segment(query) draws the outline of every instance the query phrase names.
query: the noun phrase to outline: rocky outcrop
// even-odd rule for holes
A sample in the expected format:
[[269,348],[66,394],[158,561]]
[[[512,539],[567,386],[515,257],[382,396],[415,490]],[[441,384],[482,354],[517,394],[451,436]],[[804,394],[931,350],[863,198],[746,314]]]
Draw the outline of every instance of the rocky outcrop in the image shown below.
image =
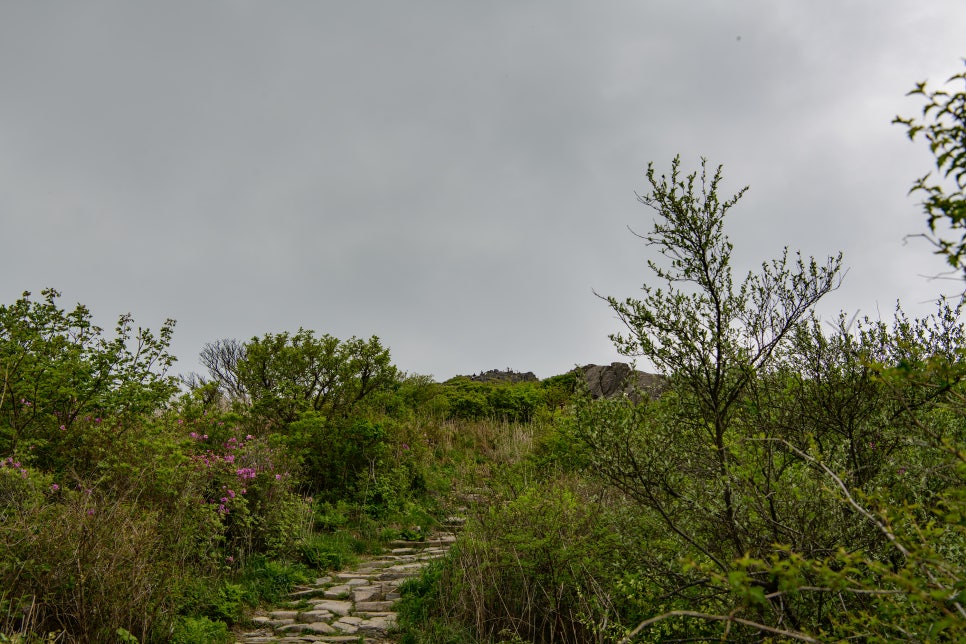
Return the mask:
[[666,381],[662,376],[634,370],[627,363],[615,362],[609,365],[586,365],[578,369],[583,375],[590,395],[594,398],[611,398],[626,395],[633,400],[639,401],[645,395],[651,398],[656,398],[662,393],[666,386]]
[[478,382],[516,383],[523,382],[536,382],[539,380],[533,372],[524,372],[526,373],[516,372],[508,369],[504,371],[498,370],[490,370],[476,375],[464,376],[470,380]]

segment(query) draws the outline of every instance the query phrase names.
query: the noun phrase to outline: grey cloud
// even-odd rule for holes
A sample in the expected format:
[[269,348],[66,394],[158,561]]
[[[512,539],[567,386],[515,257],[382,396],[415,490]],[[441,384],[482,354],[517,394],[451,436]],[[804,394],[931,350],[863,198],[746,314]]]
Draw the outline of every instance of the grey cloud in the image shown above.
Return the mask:
[[966,11],[955,1],[887,6],[871,1],[842,3],[615,2],[427,3],[212,2],[11,4],[0,10],[0,180],[0,216],[8,243],[0,261],[0,295],[9,302],[22,290],[54,285],[106,318],[129,309],[146,325],[170,316],[180,319],[174,349],[190,371],[203,342],[304,326],[344,336],[377,333],[387,341],[402,369],[440,376],[510,366],[548,376],[581,362],[617,359],[606,337],[617,322],[593,292],[631,296],[646,278],[645,249],[625,228],[645,228],[652,215],[634,200],[648,160],[664,168],[678,151],[692,167],[701,155],[724,165],[729,188],[752,185],[730,224],[743,269],[789,245],[820,256],[843,248],[852,272],[828,308],[891,309],[895,297],[920,303],[938,288],[915,275],[942,270],[926,248],[902,244],[903,235],[923,229],[915,203],[904,195],[911,180],[928,169],[929,159],[888,122],[894,113],[916,107],[901,95],[918,79],[943,78],[958,68]]

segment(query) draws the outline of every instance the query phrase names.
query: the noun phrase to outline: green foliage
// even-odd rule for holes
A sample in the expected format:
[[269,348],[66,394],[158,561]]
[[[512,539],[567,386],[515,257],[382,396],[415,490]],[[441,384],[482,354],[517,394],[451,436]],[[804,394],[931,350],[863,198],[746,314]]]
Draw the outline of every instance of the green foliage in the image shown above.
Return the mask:
[[419,575],[404,582],[399,587],[401,598],[395,607],[397,614],[397,627],[401,634],[401,643],[406,644],[465,644],[476,640],[466,627],[453,620],[442,621],[439,617],[439,602],[444,601],[441,592],[447,563],[439,560],[432,562],[421,570]]
[[667,267],[650,260],[647,264],[665,289],[642,285],[643,299],[605,299],[628,329],[628,334],[611,336],[623,355],[646,357],[680,389],[690,391],[699,407],[702,422],[711,422],[719,452],[735,404],[755,372],[766,367],[788,333],[816,302],[839,285],[841,255],[820,265],[814,259],[789,261],[787,249],[779,259],[763,263],[759,273],[750,273],[737,288],[734,284],[730,266],[732,245],[724,231],[724,218],[748,188],[723,201],[717,192],[722,178],[720,165],[710,177],[703,159],[701,172],[682,177],[679,157],[673,159],[671,177],[657,177],[652,163],[646,172],[652,191],[638,198],[658,214],[651,231],[641,237],[667,260]]
[[135,489],[123,494],[105,492],[82,482],[75,488],[55,484],[50,476],[31,469],[4,467],[0,469],[0,495],[3,499],[0,529],[0,600],[11,605],[31,606],[28,613],[7,613],[0,617],[0,631],[47,632],[65,630],[73,636],[96,641],[106,641],[120,626],[145,641],[152,631],[169,620],[177,601],[173,590],[186,573],[179,559],[184,556],[182,540],[168,541],[169,524],[187,519],[184,510],[167,518],[138,506]]
[[[722,178],[720,166],[710,177],[704,160],[701,171],[682,176],[679,157],[674,159],[670,178],[657,177],[652,163],[646,172],[652,191],[639,199],[658,214],[651,231],[642,238],[667,260],[667,267],[650,260],[649,266],[665,288],[642,287],[642,300],[606,298],[630,333],[612,337],[621,353],[645,357],[669,377],[671,389],[657,421],[638,410],[625,410],[622,403],[600,405],[603,417],[591,408],[578,421],[578,434],[598,457],[594,464],[604,476],[651,511],[694,552],[726,571],[729,560],[753,547],[747,527],[750,517],[739,490],[753,466],[740,456],[746,441],[757,433],[741,423],[741,411],[758,374],[769,369],[794,328],[819,299],[837,286],[842,258],[829,258],[823,266],[800,257],[790,265],[786,251],[779,260],[763,263],[759,274],[750,273],[737,288],[733,283],[730,264],[732,245],[724,232],[724,217],[746,190],[722,201],[717,192]],[[751,447],[750,459],[770,458]]]
[[304,565],[270,559],[262,555],[257,555],[247,559],[244,567],[237,578],[239,584],[243,585],[247,602],[255,606],[259,603],[278,604],[296,585],[308,582],[312,577],[309,570]]
[[328,421],[351,416],[368,397],[396,382],[397,370],[391,365],[389,352],[374,335],[367,341],[353,337],[343,342],[327,334],[317,337],[312,330],[299,329],[296,333],[266,334],[260,338],[255,338],[244,344],[244,354],[235,364],[237,381],[251,399],[252,413],[277,427],[282,427],[296,420],[305,412],[313,412]]
[[218,621],[213,621],[207,617],[180,617],[176,623],[170,639],[171,644],[230,644],[235,640],[225,623]]
[[966,620],[961,599],[966,541],[961,521],[964,422],[960,380],[964,333],[959,311],[943,304],[935,317],[910,321],[898,310],[895,324],[840,318],[830,332],[808,313],[812,305],[837,284],[840,261],[832,258],[823,266],[799,260],[790,268],[786,254],[733,288],[729,266],[731,245],[723,233],[723,216],[739,197],[720,202],[716,194],[721,170],[709,178],[704,170],[682,179],[675,159],[670,180],[647,171],[653,192],[640,199],[660,215],[647,239],[669,262],[669,267],[650,265],[666,289],[645,286],[643,300],[608,300],[631,333],[613,338],[623,352],[644,356],[668,373],[671,389],[655,402],[577,400],[575,435],[587,445],[588,472],[596,473],[638,505],[638,519],[622,528],[649,547],[614,587],[625,599],[617,604],[624,620],[640,621],[631,636],[652,640],[718,637],[748,641],[777,636],[808,641],[851,639],[874,641],[960,639]]
[[556,381],[548,385],[534,382],[509,383],[503,382],[477,382],[465,377],[457,377],[446,382],[440,389],[441,396],[445,402],[441,404],[447,418],[451,420],[479,420],[490,419],[514,423],[527,423],[535,419],[538,412],[549,404],[553,408],[560,406],[567,398],[567,380]]
[[[936,247],[936,253],[944,255],[952,268],[966,269],[966,197],[963,192],[966,187],[966,90],[952,91],[928,88],[926,82],[920,82],[909,94],[923,97],[922,121],[911,118],[896,117],[893,122],[905,125],[910,140],[915,140],[920,133],[924,136],[935,159],[938,181],[930,173],[916,180],[910,192],[921,193],[930,234],[926,236]],[[966,82],[966,72],[961,72],[949,78],[946,83]]]
[[338,571],[357,560],[358,542],[345,530],[332,533],[322,533],[313,535],[305,540],[300,544],[301,556],[302,561],[308,565],[321,571]]
[[113,338],[105,337],[101,328],[93,325],[89,310],[80,304],[72,312],[59,308],[55,300],[61,295],[51,288],[42,292],[43,301],[31,301],[29,292],[11,306],[0,304],[0,453],[18,453],[32,445],[37,449],[57,444],[76,422],[111,417],[130,419],[156,410],[165,404],[176,389],[175,379],[164,375],[175,359],[167,353],[174,325],[172,320],[166,320],[157,336],[145,328],[134,330],[131,315],[120,315]]
[[369,474],[374,473],[378,466],[387,458],[390,448],[389,433],[384,423],[361,419],[340,419],[333,421],[313,412],[306,412],[296,421],[289,425],[285,439],[286,445],[302,456],[305,476],[316,493],[334,501],[357,493]]
[[612,585],[612,578],[623,562],[617,553],[613,527],[595,490],[575,479],[559,478],[513,491],[517,484],[510,478],[507,490],[468,525],[444,564],[410,586],[401,623],[425,636],[425,631],[445,627],[452,632],[461,626],[470,628],[475,642],[520,637],[529,642],[593,642],[607,631],[608,619],[613,617],[611,601],[605,589]]

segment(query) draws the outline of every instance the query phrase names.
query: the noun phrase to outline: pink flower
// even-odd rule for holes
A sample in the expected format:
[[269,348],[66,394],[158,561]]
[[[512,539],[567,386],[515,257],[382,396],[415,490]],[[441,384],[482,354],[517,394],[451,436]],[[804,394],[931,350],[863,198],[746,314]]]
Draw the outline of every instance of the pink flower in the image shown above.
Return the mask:
[[282,479],[282,475],[280,474],[275,474],[275,478],[276,480],[280,480]]
[[51,485],[51,491],[55,492],[59,490],[60,488],[61,487],[57,484],[55,483]]
[[66,429],[67,429],[65,425],[61,425],[60,428],[61,431],[66,431]]

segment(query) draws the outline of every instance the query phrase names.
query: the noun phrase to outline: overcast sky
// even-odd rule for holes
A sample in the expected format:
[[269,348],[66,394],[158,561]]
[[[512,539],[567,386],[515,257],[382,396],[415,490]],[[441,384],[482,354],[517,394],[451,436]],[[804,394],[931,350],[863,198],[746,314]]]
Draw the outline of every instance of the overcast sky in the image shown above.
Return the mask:
[[789,246],[820,257],[843,250],[849,271],[845,283],[821,308],[826,317],[840,310],[889,319],[897,299],[916,315],[933,309],[927,302],[957,285],[923,278],[944,269],[927,244],[903,239],[926,228],[910,183],[933,166],[924,144],[910,144],[892,117],[917,113],[921,103],[904,95],[920,79],[940,83],[961,69],[966,50],[966,4],[960,0],[733,0],[301,2],[164,0],[156,2],[1,2],[0,24],[0,302],[10,304],[24,291],[56,287],[66,308],[81,301],[108,328],[122,312],[155,330],[167,316],[178,320],[172,349],[181,372],[199,370],[197,355],[206,342],[304,328],[346,337],[379,335],[402,370],[443,378],[497,368],[531,371],[544,378],[583,364],[620,360],[606,336],[622,328],[595,293],[630,297],[650,278],[645,262],[653,253],[626,229],[647,230],[653,214],[636,200],[648,161],[665,170],[676,153],[693,169],[702,155],[723,166],[728,190],[751,185],[728,224],[739,275]]

